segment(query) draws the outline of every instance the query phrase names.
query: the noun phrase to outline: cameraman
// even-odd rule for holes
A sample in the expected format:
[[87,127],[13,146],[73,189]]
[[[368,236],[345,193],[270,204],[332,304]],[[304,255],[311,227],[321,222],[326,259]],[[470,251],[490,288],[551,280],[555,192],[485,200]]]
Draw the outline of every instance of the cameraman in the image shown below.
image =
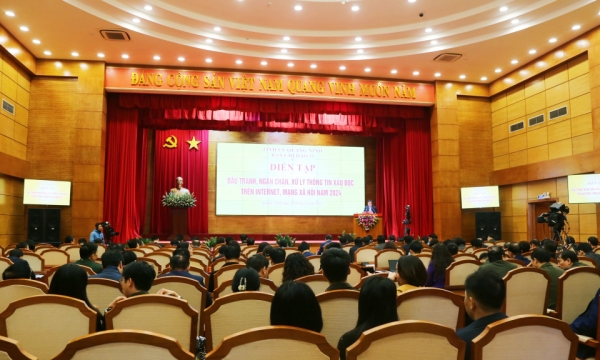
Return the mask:
[[103,223],[99,222],[95,224],[95,230],[92,231],[90,235],[90,242],[103,243],[104,243],[103,225]]

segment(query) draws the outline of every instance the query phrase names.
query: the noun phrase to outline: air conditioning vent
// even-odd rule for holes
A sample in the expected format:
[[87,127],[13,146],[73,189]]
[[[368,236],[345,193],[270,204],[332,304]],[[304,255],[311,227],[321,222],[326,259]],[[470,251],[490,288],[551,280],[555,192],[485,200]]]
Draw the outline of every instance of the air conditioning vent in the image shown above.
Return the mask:
[[510,131],[511,133],[524,129],[524,122],[523,121],[510,125]]
[[130,37],[128,33],[124,31],[118,30],[100,30],[100,32],[103,38],[107,40],[114,41],[129,41]]
[[2,102],[2,109],[7,112],[11,114],[11,115],[15,115],[15,106],[7,101],[3,99]]
[[544,115],[542,114],[532,118],[528,119],[529,127],[534,126],[536,125],[544,122]]
[[439,55],[434,58],[434,61],[443,62],[453,62],[457,60],[461,57],[462,57],[462,54],[450,53],[444,53]]
[[549,112],[549,120],[552,120],[562,116],[567,115],[568,111],[566,106],[559,108]]

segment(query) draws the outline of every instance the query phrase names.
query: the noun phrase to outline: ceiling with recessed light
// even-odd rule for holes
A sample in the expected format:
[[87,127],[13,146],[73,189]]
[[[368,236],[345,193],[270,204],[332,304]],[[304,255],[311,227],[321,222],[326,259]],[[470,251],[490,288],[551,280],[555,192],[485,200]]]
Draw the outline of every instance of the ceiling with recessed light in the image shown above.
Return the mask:
[[[431,81],[439,79],[488,83],[600,24],[600,5],[594,0],[380,0],[343,1],[339,0],[34,0],[3,0],[0,6],[0,22],[38,58],[100,60],[113,64],[142,65],[308,73]],[[131,36],[131,41],[110,41],[103,39],[99,30],[125,30]],[[462,53],[461,59],[451,63],[433,62],[434,58],[443,53]]]

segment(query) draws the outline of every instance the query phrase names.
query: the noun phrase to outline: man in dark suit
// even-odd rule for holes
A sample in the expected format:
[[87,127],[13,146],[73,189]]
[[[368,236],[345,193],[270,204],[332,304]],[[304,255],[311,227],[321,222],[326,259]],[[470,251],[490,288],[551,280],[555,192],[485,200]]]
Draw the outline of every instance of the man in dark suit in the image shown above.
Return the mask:
[[372,213],[377,214],[377,208],[373,205],[371,200],[369,200],[366,207],[365,206],[364,212],[367,213]]
[[594,252],[591,244],[589,243],[581,243],[577,246],[577,250],[578,256],[584,256],[592,259],[596,261],[596,263],[600,265],[600,255],[595,253]]
[[328,234],[328,235],[325,236],[326,241],[320,244],[320,247],[317,253],[317,255],[321,255],[322,254],[325,247],[326,246],[330,243],[332,242],[332,236]]
[[354,246],[349,249],[350,261],[353,262],[354,260],[354,254],[359,248],[363,247],[363,242],[362,238],[358,237],[357,236],[354,240]]
[[456,331],[458,337],[466,343],[465,360],[471,359],[471,346],[472,340],[478,336],[485,330],[486,326],[497,321],[507,318],[505,314],[500,311],[506,295],[506,290],[503,280],[496,273],[486,270],[480,269],[466,278],[465,285],[465,309],[467,313],[474,321],[468,326]]
[[349,254],[343,250],[334,248],[332,249],[327,249],[321,257],[321,267],[324,276],[328,281],[330,285],[325,291],[342,290],[356,290],[347,281],[347,277],[350,272],[350,262],[351,262]]
[[102,254],[101,258],[103,270],[99,273],[95,275],[90,276],[90,278],[101,278],[113,280],[120,281],[122,277],[123,265],[123,256],[121,252],[117,250],[110,250]]
[[[599,307],[598,303],[600,294],[600,289],[599,289],[584,312],[575,319],[570,325],[571,328],[576,334],[595,338],[597,334],[598,318],[598,311]],[[580,343],[578,344],[577,357],[579,359],[593,358],[595,354],[595,349]]]
[[[158,278],[174,276],[179,276],[189,278],[198,281],[202,287],[206,287],[203,277],[195,275],[189,273],[190,263],[189,257],[182,253],[178,253],[180,254],[175,254],[171,257],[170,262],[171,272],[158,276]],[[206,304],[206,308],[212,304],[212,300],[209,293],[207,293]]]

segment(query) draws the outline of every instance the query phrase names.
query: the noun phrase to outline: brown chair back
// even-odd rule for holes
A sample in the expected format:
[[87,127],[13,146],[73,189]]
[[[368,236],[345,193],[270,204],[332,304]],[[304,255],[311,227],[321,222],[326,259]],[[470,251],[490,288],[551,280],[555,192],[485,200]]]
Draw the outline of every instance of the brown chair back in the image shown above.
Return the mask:
[[42,272],[45,266],[45,261],[40,255],[30,252],[24,252],[23,255],[22,259],[28,261],[30,268],[35,272]]
[[558,279],[557,302],[556,311],[560,319],[569,324],[573,322],[577,317],[586,310],[588,304],[595,296],[596,292],[600,287],[600,270],[592,267],[579,267],[569,269],[562,274]]
[[474,260],[470,259],[468,260],[464,260],[456,261],[452,263],[447,267],[445,277],[445,289],[464,289],[464,284],[467,277],[471,274],[478,270],[481,264],[478,260]]
[[313,291],[317,295],[325,292],[325,291],[330,285],[328,281],[323,274],[314,274],[314,275],[310,275],[298,278],[298,279],[294,280],[298,282],[303,282],[307,284]]
[[385,249],[378,252],[375,256],[375,265],[376,269],[386,270],[390,270],[389,267],[389,260],[398,260],[404,253],[399,250]]
[[4,355],[3,359],[10,360],[37,360],[37,357],[30,354],[24,350],[20,348],[18,342],[14,340],[7,337],[0,336],[0,355]]
[[69,256],[69,260],[70,262],[74,262],[80,259],[80,246],[76,245],[69,244],[70,246],[61,247],[61,250],[65,251]]
[[213,276],[214,280],[214,284],[215,288],[218,287],[221,282],[229,280],[232,280],[236,272],[240,269],[246,268],[246,264],[239,264],[235,265],[229,265],[225,267],[221,267],[221,269],[216,272]]
[[[341,336],[355,327],[358,319],[358,311],[352,311],[358,309],[358,305],[359,291],[351,290],[336,290],[322,293],[316,296],[321,308],[323,324],[323,328],[321,332],[326,338],[329,344],[336,348]],[[340,309],[347,309],[350,311],[340,311]]]
[[142,261],[146,262],[151,265],[154,269],[158,277],[162,270],[162,267],[159,262],[155,259],[154,258],[140,257],[142,258],[137,258],[136,262],[137,261]]
[[46,294],[48,291],[48,286],[40,281],[25,279],[13,279],[9,280],[0,281],[0,314],[14,301],[28,297],[33,296]]
[[122,296],[120,283],[114,280],[99,278],[88,278],[87,293],[89,301],[95,306],[97,306],[99,310],[104,311],[117,297]]
[[70,261],[70,255],[66,251],[53,248],[51,249],[46,249],[39,254],[44,260],[44,266],[58,266],[68,264]]
[[547,315],[547,310],[548,298],[551,280],[546,271],[530,267],[523,267],[509,271],[503,279],[506,291],[506,295],[502,311],[509,316],[532,314]]
[[[234,293],[232,287],[233,280],[228,280],[221,283],[218,288],[213,291],[214,298],[217,298],[232,294]],[[271,294],[275,294],[277,290],[277,286],[271,280],[263,278],[260,278],[260,287],[258,291],[267,293]]]
[[283,275],[284,263],[279,263],[281,264],[270,265],[267,271],[268,273],[268,279],[269,279],[278,287],[282,284],[283,280]]
[[397,310],[399,319],[406,320],[410,320],[427,321],[440,324],[456,330],[463,327],[465,322],[465,314],[463,297],[446,290],[435,288],[419,288],[400,294],[397,298]]

